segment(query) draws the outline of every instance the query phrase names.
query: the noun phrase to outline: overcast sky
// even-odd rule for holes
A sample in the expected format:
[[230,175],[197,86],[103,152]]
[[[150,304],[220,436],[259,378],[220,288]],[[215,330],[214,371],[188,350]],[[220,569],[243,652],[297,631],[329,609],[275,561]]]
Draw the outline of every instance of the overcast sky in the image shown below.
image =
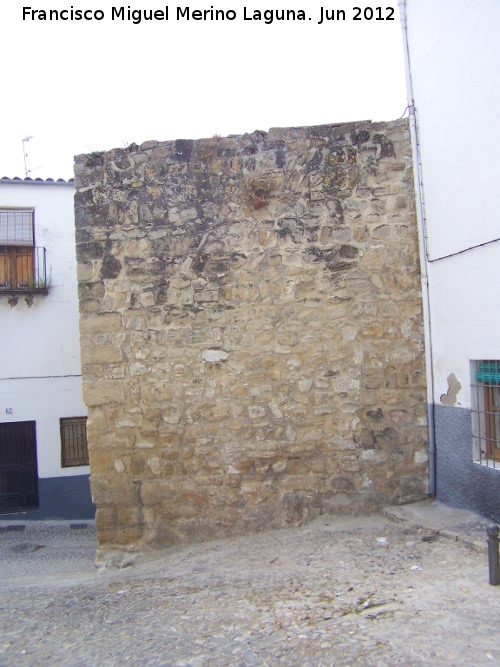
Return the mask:
[[[33,136],[26,144],[30,177],[71,178],[74,154],[114,148],[151,139],[164,140],[238,134],[280,126],[312,125],[360,120],[392,120],[401,116],[407,106],[401,29],[396,0],[381,3],[338,0],[328,5],[316,0],[277,0],[269,5],[242,0],[166,4],[145,0],[122,5],[116,0],[4,0],[0,7],[0,45],[2,86],[0,176],[25,176],[22,138]],[[102,20],[48,20],[49,10],[72,9],[103,15]],[[264,22],[265,9],[304,11],[305,20]],[[235,12],[234,20],[194,20],[191,12],[210,8]],[[128,10],[160,11],[158,20],[135,23],[127,19]],[[321,22],[321,8],[335,13],[335,19]],[[177,7],[189,8],[191,19],[177,17]],[[32,10],[45,11],[48,18],[44,21]],[[125,19],[112,10],[123,6]],[[255,11],[262,12],[262,20],[253,19]],[[168,20],[160,18],[168,6]]]

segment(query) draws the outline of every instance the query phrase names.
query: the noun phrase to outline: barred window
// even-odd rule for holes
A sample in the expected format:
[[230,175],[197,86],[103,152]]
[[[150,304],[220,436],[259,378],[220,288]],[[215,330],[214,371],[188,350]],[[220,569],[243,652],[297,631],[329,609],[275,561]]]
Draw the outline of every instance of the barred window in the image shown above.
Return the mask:
[[88,450],[86,428],[87,417],[77,417],[75,418],[64,418],[60,419],[61,446],[61,463],[62,467],[80,466],[89,464]]
[[0,209],[0,245],[5,246],[34,246],[33,223],[33,210],[11,209]]
[[34,249],[33,210],[9,209],[0,209],[0,289],[17,290],[24,290],[35,285],[34,263]]
[[471,398],[472,414],[472,424],[474,455],[475,461],[494,468],[500,468],[500,361],[484,360],[472,362],[472,394]]

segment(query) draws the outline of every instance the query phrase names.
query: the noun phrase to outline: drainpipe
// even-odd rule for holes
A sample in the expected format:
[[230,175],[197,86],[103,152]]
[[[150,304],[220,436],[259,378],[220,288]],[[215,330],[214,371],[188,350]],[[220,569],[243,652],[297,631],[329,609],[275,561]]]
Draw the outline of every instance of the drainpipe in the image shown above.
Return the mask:
[[406,4],[406,0],[398,0],[403,40],[407,94],[414,172],[414,181],[416,196],[416,207],[421,275],[424,328],[425,355],[427,391],[429,441],[429,493],[436,496],[436,454],[434,408],[434,384],[432,340],[430,306],[430,298],[427,261],[428,257],[428,241],[425,212],[421,157],[418,139],[418,130],[416,113],[414,101],[408,42]]

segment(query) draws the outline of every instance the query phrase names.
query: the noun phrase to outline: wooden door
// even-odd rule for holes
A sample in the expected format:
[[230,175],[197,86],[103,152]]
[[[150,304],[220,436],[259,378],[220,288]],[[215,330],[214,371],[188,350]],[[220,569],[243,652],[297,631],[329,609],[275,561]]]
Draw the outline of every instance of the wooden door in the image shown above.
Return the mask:
[[38,487],[36,437],[36,423],[32,421],[0,424],[0,513],[3,514],[38,509]]

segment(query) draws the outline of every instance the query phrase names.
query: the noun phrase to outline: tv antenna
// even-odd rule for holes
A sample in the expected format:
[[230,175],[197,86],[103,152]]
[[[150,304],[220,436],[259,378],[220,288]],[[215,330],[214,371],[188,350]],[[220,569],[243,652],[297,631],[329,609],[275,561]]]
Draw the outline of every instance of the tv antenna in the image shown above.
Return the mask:
[[38,167],[34,169],[28,169],[27,164],[27,158],[28,156],[26,144],[34,137],[30,135],[31,136],[27,136],[22,140],[23,146],[23,154],[24,162],[25,174],[25,178],[28,178],[28,174],[41,168],[42,167]]

